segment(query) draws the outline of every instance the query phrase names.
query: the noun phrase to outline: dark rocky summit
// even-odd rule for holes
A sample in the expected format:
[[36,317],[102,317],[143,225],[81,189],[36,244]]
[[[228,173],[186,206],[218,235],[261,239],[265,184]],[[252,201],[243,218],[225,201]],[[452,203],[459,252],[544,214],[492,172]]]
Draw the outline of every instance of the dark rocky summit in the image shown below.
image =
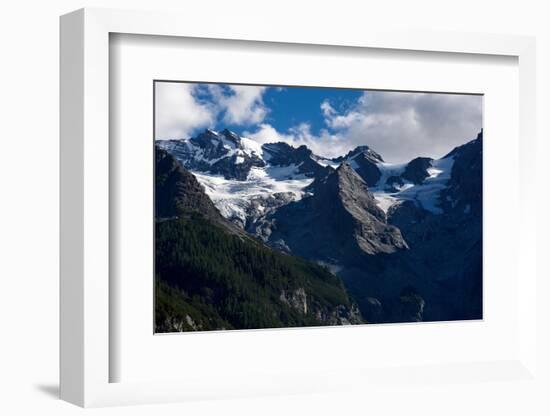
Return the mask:
[[277,166],[284,166],[297,165],[297,173],[301,173],[308,177],[319,177],[327,174],[330,169],[323,166],[316,161],[317,157],[304,144],[296,148],[282,142],[275,143],[270,143],[262,145],[262,149],[264,153],[264,158],[270,165]]
[[414,184],[421,184],[429,175],[428,170],[432,165],[433,159],[425,157],[417,157],[408,163],[404,171],[401,176],[402,178],[411,182]]
[[351,164],[357,173],[365,182],[370,187],[375,187],[381,176],[381,172],[377,164],[385,161],[382,157],[367,146],[358,146],[344,157],[333,159],[335,161],[340,163],[345,161]]
[[340,167],[318,183],[314,195],[282,207],[268,220],[270,229],[267,233],[269,241],[279,244],[283,243],[293,253],[312,259],[328,262],[355,262],[358,256],[393,253],[408,248],[398,228],[386,223],[385,214],[377,205],[366,184],[347,163],[343,163]]

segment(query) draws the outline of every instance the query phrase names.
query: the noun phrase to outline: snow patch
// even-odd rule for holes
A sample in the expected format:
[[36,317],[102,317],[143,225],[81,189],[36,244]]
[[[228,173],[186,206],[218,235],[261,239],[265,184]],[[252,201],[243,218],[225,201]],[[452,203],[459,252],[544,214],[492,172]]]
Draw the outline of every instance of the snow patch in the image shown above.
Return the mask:
[[402,202],[399,198],[396,197],[391,194],[384,192],[372,192],[378,207],[386,214],[387,214],[390,208],[394,205],[398,204]]
[[241,137],[241,143],[244,151],[247,155],[251,156],[255,154],[255,155],[259,157],[263,157],[264,155],[264,151],[263,153],[262,147],[259,143],[251,139],[245,137]]
[[429,176],[423,182],[423,183],[407,189],[399,193],[399,198],[415,201],[421,207],[435,214],[442,214],[443,211],[439,204],[439,199],[440,193],[446,186],[451,176],[452,168],[454,161],[454,156],[433,161],[433,167],[428,169]]
[[383,162],[377,163],[381,176],[375,187],[370,189],[374,196],[378,206],[387,214],[388,210],[395,205],[407,201],[413,201],[419,206],[435,214],[440,214],[444,212],[439,205],[439,197],[441,190],[445,188],[451,176],[452,168],[454,161],[454,155],[444,159],[434,160],[431,167],[427,169],[428,177],[420,184],[416,185],[405,180],[403,184],[394,184],[395,191],[388,191],[386,187],[387,179],[392,176],[401,176],[406,168],[407,163],[401,164],[391,164]]
[[383,190],[386,185],[387,179],[392,176],[399,176],[403,174],[408,163],[398,164],[393,164],[384,162],[375,163],[381,173],[381,177],[374,188],[378,190]]
[[320,165],[324,167],[330,166],[331,167],[335,169],[339,168],[337,167],[341,164],[340,162],[336,162],[330,159],[320,158],[316,158],[312,159],[314,160]]

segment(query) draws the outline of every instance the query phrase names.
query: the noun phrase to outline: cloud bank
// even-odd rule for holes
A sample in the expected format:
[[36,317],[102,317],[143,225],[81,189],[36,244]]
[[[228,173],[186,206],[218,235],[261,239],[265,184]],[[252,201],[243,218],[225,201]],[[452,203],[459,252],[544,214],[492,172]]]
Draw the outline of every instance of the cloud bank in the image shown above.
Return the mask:
[[482,97],[473,95],[387,92],[383,91],[364,91],[356,101],[341,107],[327,99],[320,103],[319,112],[323,125],[314,129],[309,120],[304,120],[284,131],[277,131],[276,122],[266,122],[269,111],[263,100],[267,87],[205,84],[158,83],[156,87],[156,139],[187,138],[197,129],[219,125],[242,126],[245,135],[260,143],[283,141],[295,146],[306,145],[316,154],[327,157],[339,156],[360,145],[367,145],[380,154],[389,162],[405,162],[416,156],[441,157],[452,149],[476,137],[482,126]]

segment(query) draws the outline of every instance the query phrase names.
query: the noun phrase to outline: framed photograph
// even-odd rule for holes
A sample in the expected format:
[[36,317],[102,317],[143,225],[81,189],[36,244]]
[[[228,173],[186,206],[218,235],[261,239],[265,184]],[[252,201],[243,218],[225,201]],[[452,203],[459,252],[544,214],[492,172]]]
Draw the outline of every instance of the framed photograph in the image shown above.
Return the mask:
[[155,333],[434,321],[448,321],[482,319],[482,203],[483,166],[482,95],[359,90],[339,88],[222,84],[154,80],[155,176]]
[[396,382],[401,389],[420,382],[428,392],[431,383],[536,382],[535,218],[526,214],[532,193],[528,161],[534,149],[534,39],[521,37],[472,34],[381,33],[327,35],[320,27],[305,34],[293,29],[282,33],[268,23],[263,31],[240,36],[223,27],[203,27],[185,15],[86,9],[61,17],[61,398],[81,406],[96,406],[369,389],[373,391]]

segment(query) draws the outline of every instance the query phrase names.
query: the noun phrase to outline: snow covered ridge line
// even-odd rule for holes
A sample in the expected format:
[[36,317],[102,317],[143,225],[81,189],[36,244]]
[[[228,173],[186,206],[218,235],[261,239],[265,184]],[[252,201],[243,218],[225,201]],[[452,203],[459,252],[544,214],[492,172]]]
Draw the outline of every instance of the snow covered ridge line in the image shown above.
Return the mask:
[[292,163],[302,162],[308,159],[322,166],[329,166],[337,167],[339,163],[332,160],[320,157],[312,153],[306,146],[294,147],[282,142],[275,141],[261,145],[252,139],[240,136],[233,132],[226,129],[220,132],[207,129],[196,137],[185,139],[159,140],[156,143],[159,147],[171,153],[187,167],[196,170],[207,172],[215,165],[224,160],[239,164],[255,161],[255,165],[285,165]]
[[427,177],[419,184],[412,183],[410,180],[403,179],[399,184],[393,185],[392,189],[388,189],[387,185],[389,178],[402,176],[407,164],[395,164],[379,163],[377,166],[383,174],[375,187],[370,189],[374,196],[380,208],[387,214],[390,208],[405,201],[412,201],[418,206],[434,214],[442,214],[443,210],[440,205],[440,194],[442,190],[446,188],[451,176],[454,160],[454,155],[448,157],[430,161],[430,167],[426,169]]
[[268,213],[283,205],[299,200],[312,192],[315,179],[325,177],[346,161],[367,185],[378,206],[387,214],[391,208],[406,201],[411,201],[417,206],[434,214],[442,214],[441,191],[447,187],[452,173],[455,157],[480,141],[482,133],[474,140],[454,149],[441,159],[418,157],[407,163],[393,164],[385,162],[381,155],[366,146],[359,146],[341,157],[329,159],[318,156],[305,146],[295,147],[283,142],[268,143],[263,145],[225,129],[220,132],[206,130],[194,138],[175,140],[157,141],[157,145],[174,155],[183,166],[193,172],[221,213],[227,218],[245,226],[248,222]]

